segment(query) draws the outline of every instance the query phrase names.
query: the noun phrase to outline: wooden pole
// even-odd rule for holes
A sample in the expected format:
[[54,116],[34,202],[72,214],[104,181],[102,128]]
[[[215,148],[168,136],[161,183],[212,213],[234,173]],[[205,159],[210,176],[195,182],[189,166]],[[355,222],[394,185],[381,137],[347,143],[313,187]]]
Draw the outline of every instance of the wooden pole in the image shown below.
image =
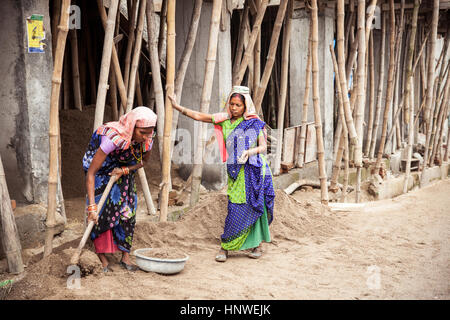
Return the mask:
[[249,42],[245,51],[240,65],[239,70],[236,75],[233,79],[233,85],[240,85],[244,77],[246,70],[251,58],[253,55],[253,51],[255,43],[260,32],[261,25],[269,0],[262,0],[258,9],[249,40]]
[[277,139],[279,143],[277,144],[276,149],[275,165],[274,174],[279,175],[280,173],[281,165],[282,147],[284,124],[285,109],[287,92],[288,76],[289,57],[290,41],[292,25],[293,4],[293,0],[289,0],[289,7],[288,12],[285,23],[285,28],[283,33],[282,50],[281,80],[280,87],[280,93],[278,103],[279,108],[278,112],[277,123],[278,135]]
[[[305,89],[303,98],[302,119],[299,143],[299,149],[298,165],[301,169],[304,164],[304,160],[305,146],[307,127],[308,118],[309,98],[310,89],[311,67],[311,33],[312,29],[311,22],[310,20],[309,35],[308,44],[307,61],[305,75]],[[281,144],[281,141],[277,142]]]
[[133,107],[134,102],[134,98],[136,90],[136,78],[138,74],[139,61],[142,43],[142,38],[143,28],[146,10],[147,1],[141,0],[140,2],[137,28],[133,55],[131,63],[131,68],[129,74],[128,92],[127,105],[126,111],[127,113],[131,111]]
[[166,32],[167,16],[168,0],[162,0],[162,2],[160,14],[160,24],[159,31],[158,36],[159,34],[159,40],[157,41],[158,45],[158,56],[161,58],[163,54],[165,39],[166,41]]
[[174,94],[175,68],[175,8],[176,0],[168,0],[167,15],[167,37],[166,80],[166,93],[164,127],[164,132],[162,166],[162,181],[161,188],[160,211],[160,221],[167,221],[170,180],[170,176],[171,158],[170,160],[171,131],[173,108],[168,96]]
[[160,159],[162,159],[163,149],[163,139],[165,122],[164,107],[164,93],[161,79],[160,66],[160,61],[158,53],[158,40],[156,31],[156,23],[154,13],[154,7],[153,0],[148,0],[147,10],[148,42],[150,57],[152,82],[153,86],[153,92],[155,96],[157,118],[157,134]]
[[321,186],[321,203],[327,205],[328,203],[328,196],[327,179],[325,167],[324,150],[322,131],[322,125],[320,107],[319,78],[318,48],[318,13],[317,0],[311,0],[311,27],[312,25],[311,39],[312,72],[312,84],[313,100],[315,120],[318,162],[319,168],[319,178]]
[[286,12],[288,0],[280,2],[277,14],[273,29],[267,58],[263,74],[258,87],[255,92],[254,101],[255,108],[257,113],[259,113],[261,109],[261,105],[263,100],[265,91],[271,74],[275,59],[275,56],[278,44],[278,41],[284,17]]
[[[210,104],[210,100],[214,75],[216,60],[218,38],[220,19],[222,0],[214,0],[212,9],[210,29],[208,44],[208,48],[206,60],[205,73],[201,98],[200,112],[204,113],[208,113]],[[192,172],[193,176],[191,190],[190,205],[193,206],[198,202],[199,196],[199,192],[202,176],[203,160],[202,162],[204,148],[206,140],[206,130],[204,122],[199,124],[199,142],[197,145],[197,149],[194,156],[194,162]]]
[[[432,127],[431,122],[431,115],[433,95],[434,72],[435,50],[436,44],[439,13],[439,0],[433,0],[433,9],[431,25],[431,32],[429,44],[428,59],[427,82],[428,80],[427,86],[430,90],[427,91],[425,107],[424,108],[424,117],[426,132],[426,140],[425,147],[423,168],[426,168],[428,160],[429,154],[429,147]],[[423,180],[423,175],[421,175],[421,183]]]
[[[434,161],[435,153],[436,149],[434,148],[436,145],[438,133],[440,126],[440,122],[439,118],[441,113],[445,107],[445,104],[440,103],[442,94],[446,93],[446,89],[441,90],[441,86],[443,82],[445,70],[448,71],[449,64],[446,65],[445,59],[439,59],[438,63],[435,70],[440,66],[440,69],[437,86],[435,83],[435,88],[436,90],[434,94],[433,101],[434,109],[433,126],[429,145],[430,165],[432,165]],[[448,27],[444,45],[441,54],[442,58],[447,56],[448,47],[449,43],[449,34],[450,28]]]
[[434,163],[435,156],[439,151],[442,139],[443,130],[441,130],[443,123],[446,118],[447,113],[448,99],[450,88],[450,72],[448,72],[447,77],[443,91],[444,95],[441,101],[438,115],[435,126],[435,138],[433,142],[431,155],[430,160],[430,164]]
[[[122,74],[118,57],[118,53],[114,44],[112,47],[112,53],[111,58],[115,75],[117,87],[118,90],[122,108],[120,110],[119,116],[125,112],[127,103],[127,93]],[[97,0],[97,3],[104,30],[106,31],[107,25],[107,19],[108,19],[105,8],[103,4],[102,0]]]
[[[79,245],[76,250],[73,254],[70,261],[72,265],[77,265],[78,263],[81,252],[93,227],[95,223],[94,221],[90,221],[87,227],[86,228]],[[110,191],[114,184],[117,180],[117,175],[112,175],[114,176],[111,176],[109,181],[106,187],[105,188],[97,206],[97,215],[100,212],[108,195],[109,195]]]
[[71,82],[70,77],[70,67],[69,58],[70,54],[68,48],[65,51],[65,58],[63,64],[63,76],[62,80],[63,92],[63,105],[62,109],[66,110],[70,109],[71,101],[71,90],[70,86]]
[[245,2],[244,9],[242,13],[240,24],[240,31],[238,35],[238,39],[237,46],[232,69],[232,74],[234,78],[236,76],[240,66],[244,49],[244,35],[246,31],[246,25],[249,19],[249,6],[250,8],[249,2]]
[[364,155],[368,157],[369,156],[369,152],[371,145],[371,140],[373,129],[374,115],[375,93],[375,73],[374,62],[373,39],[373,34],[370,35],[369,50],[369,59],[370,81],[370,90],[369,111],[368,126],[366,138],[367,137],[365,146]]
[[133,0],[131,11],[132,12],[128,12],[129,16],[129,20],[128,21],[129,25],[128,34],[128,39],[125,57],[124,66],[124,83],[127,94],[130,88],[129,84],[130,78],[131,58],[133,46],[135,39],[135,24],[138,1],[142,2],[146,0]]
[[348,97],[348,91],[347,80],[345,70],[345,64],[344,41],[344,0],[337,0],[337,46],[338,62],[340,79],[339,79],[344,100],[344,108],[346,121],[351,145],[356,145],[358,141],[358,137],[356,131],[355,125],[353,121],[352,113]]
[[383,90],[384,80],[384,73],[385,51],[386,27],[386,19],[385,15],[381,12],[382,26],[382,32],[381,43],[380,56],[379,75],[377,93],[377,101],[376,105],[374,121],[373,130],[371,138],[371,141],[369,154],[369,158],[373,160],[375,151],[378,131],[379,124],[381,111]]
[[392,103],[394,85],[395,53],[395,17],[394,0],[389,0],[390,14],[390,50],[389,59],[388,80],[386,92],[386,97],[384,113],[383,118],[383,122],[381,138],[375,166],[377,174],[381,166],[381,162],[386,140],[386,136],[388,120],[389,110]]
[[[253,55],[253,73],[254,71],[253,80],[253,89],[252,94],[254,94],[255,90],[259,85],[260,84],[261,72],[261,32],[259,32],[254,46]],[[261,4],[261,0],[256,0],[257,10],[258,11]]]
[[358,137],[358,142],[355,147],[355,153],[354,160],[357,170],[356,193],[355,191],[356,203],[360,203],[360,196],[361,192],[360,188],[361,180],[362,156],[363,130],[363,126],[366,94],[365,96],[365,63],[366,49],[365,28],[366,24],[365,17],[365,13],[366,9],[365,0],[358,0],[357,28],[358,30],[357,34],[358,44],[357,73],[357,78],[358,86],[356,106],[355,125]]
[[[339,71],[337,62],[334,51],[332,45],[330,45],[330,51],[333,63],[335,75],[336,87],[338,101],[339,107],[339,121],[341,124],[341,131],[339,140],[339,144],[337,150],[332,172],[332,176],[330,182],[330,191],[335,192],[337,191],[337,186],[339,174],[341,167],[342,158],[344,154],[345,150],[346,142],[348,147],[348,130],[345,121],[345,117],[343,103],[342,92],[339,80]],[[348,149],[346,154],[347,167],[348,165]],[[348,179],[347,184],[348,186]]]
[[9,273],[18,274],[24,271],[24,268],[22,259],[20,239],[19,236],[9,194],[6,182],[5,174],[0,154],[0,194],[1,198],[0,205],[0,220],[2,240],[3,250],[6,256]]
[[48,199],[46,223],[47,231],[47,238],[51,241],[46,241],[44,251],[44,257],[48,256],[52,251],[52,241],[54,233],[54,229],[57,225],[56,213],[57,205],[57,188],[59,175],[58,174],[58,132],[59,110],[58,106],[61,84],[61,76],[63,64],[65,48],[68,30],[68,24],[70,0],[63,0],[61,8],[61,17],[59,26],[53,72],[52,79],[52,87],[50,104],[49,135],[49,165],[48,188]]
[[77,33],[76,29],[69,30],[72,62],[72,69],[73,89],[75,108],[82,111],[82,105],[83,105],[81,93],[80,78],[79,65],[78,50],[78,46]]
[[111,0],[110,6],[108,12],[108,17],[106,23],[105,33],[100,73],[95,113],[94,126],[93,125],[94,132],[103,122],[105,102],[108,87],[108,80],[111,58],[112,52],[115,48],[113,44],[114,32],[116,17],[118,6],[118,0]]

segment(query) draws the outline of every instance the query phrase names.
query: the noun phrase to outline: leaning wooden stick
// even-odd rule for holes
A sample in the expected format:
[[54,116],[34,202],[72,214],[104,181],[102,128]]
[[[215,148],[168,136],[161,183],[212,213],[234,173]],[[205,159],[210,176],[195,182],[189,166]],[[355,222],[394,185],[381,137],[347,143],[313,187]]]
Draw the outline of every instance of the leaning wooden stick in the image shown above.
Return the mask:
[[[88,237],[90,234],[95,223],[94,221],[90,221],[85,231],[78,247],[73,255],[71,259],[71,264],[74,265],[78,264],[81,252],[86,242]],[[106,187],[98,204],[97,214],[99,214],[100,210],[101,210],[106,199],[113,185],[117,180],[118,179],[116,175],[112,175]]]

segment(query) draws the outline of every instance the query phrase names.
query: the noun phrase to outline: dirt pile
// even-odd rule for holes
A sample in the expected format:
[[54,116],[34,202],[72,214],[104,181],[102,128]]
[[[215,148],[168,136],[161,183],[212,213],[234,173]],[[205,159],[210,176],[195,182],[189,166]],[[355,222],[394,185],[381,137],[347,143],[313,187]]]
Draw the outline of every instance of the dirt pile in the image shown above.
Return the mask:
[[[136,225],[133,248],[140,248],[148,247],[157,248],[180,247],[186,250],[193,250],[202,248],[204,244],[220,244],[220,236],[223,232],[225,218],[227,214],[227,194],[215,193],[209,193],[193,208],[188,211],[176,222],[141,222]],[[270,228],[272,238],[276,241],[282,239],[296,241],[300,238],[328,236],[332,234],[338,225],[335,217],[327,207],[315,202],[300,202],[278,189],[275,196],[274,218]]]

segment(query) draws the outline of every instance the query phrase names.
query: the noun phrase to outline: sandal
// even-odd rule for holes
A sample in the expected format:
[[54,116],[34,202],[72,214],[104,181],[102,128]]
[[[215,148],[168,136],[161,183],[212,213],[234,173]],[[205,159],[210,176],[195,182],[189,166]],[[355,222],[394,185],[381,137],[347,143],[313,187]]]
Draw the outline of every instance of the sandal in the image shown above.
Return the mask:
[[120,266],[125,269],[129,271],[133,271],[133,272],[137,270],[138,269],[137,266],[126,264],[125,262],[121,261],[120,262]]
[[259,259],[262,255],[262,251],[260,247],[257,247],[255,248],[250,252],[249,257],[255,259]]
[[103,267],[103,271],[104,273],[113,272],[113,271],[109,266],[108,264],[106,267]]
[[225,262],[227,260],[228,252],[225,250],[221,249],[219,253],[219,254],[216,255],[215,260],[218,262]]

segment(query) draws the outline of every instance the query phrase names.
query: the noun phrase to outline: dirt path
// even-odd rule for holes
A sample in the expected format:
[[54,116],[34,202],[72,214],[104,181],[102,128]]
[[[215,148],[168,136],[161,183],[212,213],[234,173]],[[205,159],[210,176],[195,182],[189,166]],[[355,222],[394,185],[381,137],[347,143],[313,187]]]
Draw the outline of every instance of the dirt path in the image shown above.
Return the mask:
[[34,263],[30,261],[25,277],[13,287],[8,297],[14,299],[253,299],[450,299],[450,178],[391,200],[368,203],[364,211],[333,213],[312,201],[304,201],[304,195],[297,192],[291,197],[278,193],[275,208],[275,220],[271,227],[273,242],[264,246],[265,254],[258,260],[249,259],[245,253],[234,254],[224,263],[214,262],[224,214],[217,212],[217,208],[223,208],[227,198],[222,194],[210,194],[203,199],[203,204],[190,211],[179,221],[171,223],[142,223],[137,227],[134,248],[146,247],[178,246],[189,254],[190,258],[184,270],[177,275],[167,276],[140,271],[133,273],[123,271],[117,266],[113,266],[115,273],[102,274],[97,266],[81,279],[81,289],[68,289],[66,270],[70,246],[75,247],[79,241],[74,241],[58,248],[48,261]]

